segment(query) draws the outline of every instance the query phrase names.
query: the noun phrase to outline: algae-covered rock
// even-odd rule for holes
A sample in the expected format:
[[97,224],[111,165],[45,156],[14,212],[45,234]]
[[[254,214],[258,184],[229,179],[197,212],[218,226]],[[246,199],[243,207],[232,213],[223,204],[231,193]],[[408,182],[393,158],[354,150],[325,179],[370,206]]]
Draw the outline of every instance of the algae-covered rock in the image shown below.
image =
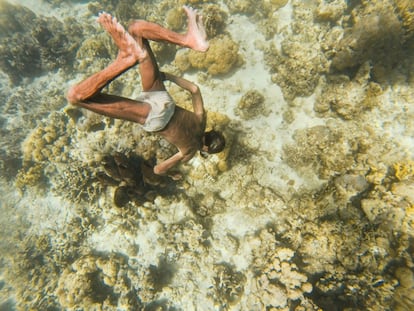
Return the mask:
[[319,1],[319,5],[315,11],[315,15],[318,21],[325,21],[334,22],[341,18],[344,14],[345,9],[347,8],[347,4],[345,0],[336,0],[332,1]]
[[414,274],[411,268],[405,267],[400,267],[395,271],[395,275],[399,281],[400,285],[396,290],[395,296],[393,297],[395,305],[394,306],[394,310],[399,311],[410,310],[414,308]]

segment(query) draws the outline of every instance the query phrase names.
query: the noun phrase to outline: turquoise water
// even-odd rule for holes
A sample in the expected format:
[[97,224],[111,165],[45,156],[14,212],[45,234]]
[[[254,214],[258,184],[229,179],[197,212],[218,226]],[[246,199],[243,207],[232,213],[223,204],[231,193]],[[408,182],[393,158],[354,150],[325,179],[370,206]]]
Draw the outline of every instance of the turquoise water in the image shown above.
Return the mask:
[[[225,151],[205,159],[198,155],[179,168],[184,179],[151,178],[147,167],[151,161],[165,159],[177,151],[158,136],[145,133],[138,124],[104,117],[67,104],[65,96],[69,86],[106,67],[116,56],[117,48],[96,21],[97,13],[104,10],[114,15],[126,27],[131,19],[145,19],[183,33],[187,27],[181,1],[14,1],[0,1],[1,180],[0,229],[0,310],[412,310],[414,305],[413,238],[414,215],[413,102],[413,6],[408,0],[374,2],[358,1],[188,1],[202,12],[210,44],[208,53],[198,53],[166,43],[151,43],[161,69],[188,79],[200,86],[208,116],[207,127],[223,131],[227,142]],[[105,87],[104,92],[135,98],[141,93],[139,72],[134,67]],[[190,95],[172,84],[166,86],[178,105],[191,110]]]

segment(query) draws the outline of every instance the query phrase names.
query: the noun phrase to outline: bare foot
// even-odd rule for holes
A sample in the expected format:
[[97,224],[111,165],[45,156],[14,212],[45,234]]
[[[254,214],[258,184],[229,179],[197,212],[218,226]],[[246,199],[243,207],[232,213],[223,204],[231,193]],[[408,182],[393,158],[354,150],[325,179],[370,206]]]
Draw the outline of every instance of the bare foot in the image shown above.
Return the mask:
[[122,60],[129,63],[133,65],[140,59],[145,58],[146,52],[144,49],[140,48],[138,44],[125,29],[117,20],[117,19],[112,17],[110,14],[104,12],[99,14],[99,16],[97,20],[101,25],[110,35],[119,49],[118,59]]
[[183,7],[188,17],[188,30],[186,35],[186,39],[187,43],[186,45],[194,50],[204,52],[208,50],[209,46],[205,29],[203,23],[202,16],[198,14],[197,10],[190,7],[184,5]]

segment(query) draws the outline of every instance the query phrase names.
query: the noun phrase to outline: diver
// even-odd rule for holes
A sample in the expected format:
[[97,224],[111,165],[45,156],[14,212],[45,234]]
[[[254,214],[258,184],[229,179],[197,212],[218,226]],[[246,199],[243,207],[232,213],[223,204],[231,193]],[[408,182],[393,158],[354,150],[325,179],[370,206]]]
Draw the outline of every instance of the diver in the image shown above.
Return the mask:
[[[150,46],[149,40],[158,41],[163,41],[190,48],[196,51],[205,52],[209,47],[201,15],[194,9],[184,6],[188,21],[188,28],[186,34],[180,34],[167,29],[155,23],[142,20],[136,20],[129,26],[128,31],[113,17],[109,14],[104,12],[99,14],[98,21],[113,39],[119,50],[117,57],[113,62],[101,71],[94,74],[70,88],[67,94],[67,98],[70,103],[109,117],[140,123],[145,131],[159,134],[178,149],[177,153],[164,161],[154,166],[153,173],[160,175],[167,175],[174,179],[181,179],[181,174],[170,170],[179,163],[189,161],[199,150],[204,157],[206,153],[217,153],[223,150],[225,145],[224,135],[216,130],[205,132],[206,122],[206,114],[204,110],[202,95],[198,86],[187,80],[159,70],[155,57]],[[138,98],[131,99],[109,94],[103,93],[102,89],[119,76],[138,63],[141,77],[142,92]],[[193,111],[186,110],[176,105],[164,85],[165,80],[171,81],[192,94]]]

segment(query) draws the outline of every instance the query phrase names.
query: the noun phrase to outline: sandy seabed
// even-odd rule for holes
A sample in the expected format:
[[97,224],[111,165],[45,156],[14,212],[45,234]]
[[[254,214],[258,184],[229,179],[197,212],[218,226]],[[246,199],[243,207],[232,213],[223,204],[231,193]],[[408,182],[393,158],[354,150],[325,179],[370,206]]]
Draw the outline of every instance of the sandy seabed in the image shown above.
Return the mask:
[[[1,156],[0,251],[0,310],[412,310],[414,306],[414,155],[414,86],[413,82],[414,8],[410,1],[270,1],[187,1],[203,13],[211,45],[206,55],[159,43],[152,44],[162,70],[184,76],[200,85],[208,115],[208,127],[222,130],[228,143],[224,152],[205,159],[198,156],[180,167],[184,180],[146,180],[146,188],[140,192],[120,168],[135,172],[134,178],[142,179],[140,162],[153,158],[164,159],[175,150],[155,135],[146,134],[137,124],[105,118],[69,105],[63,96],[70,85],[107,65],[116,54],[115,46],[95,21],[97,12],[104,10],[114,14],[125,26],[130,18],[143,18],[180,31],[186,28],[180,1],[40,1],[0,1]],[[110,84],[105,91],[131,97],[140,94],[140,76],[134,68]],[[167,87],[180,106],[192,107],[188,94],[171,84]]]

